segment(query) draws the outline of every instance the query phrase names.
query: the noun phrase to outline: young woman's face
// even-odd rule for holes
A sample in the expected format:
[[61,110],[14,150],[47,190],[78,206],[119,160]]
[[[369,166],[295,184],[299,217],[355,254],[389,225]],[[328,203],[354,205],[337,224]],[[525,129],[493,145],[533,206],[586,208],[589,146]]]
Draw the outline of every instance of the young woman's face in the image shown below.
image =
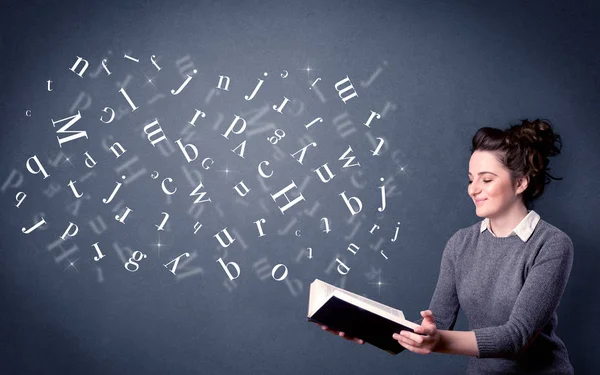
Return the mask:
[[510,171],[501,162],[497,160],[495,153],[488,151],[475,151],[470,158],[469,167],[469,178],[468,193],[475,203],[477,216],[491,218],[501,215],[521,199],[518,195],[523,189],[515,189],[511,180]]

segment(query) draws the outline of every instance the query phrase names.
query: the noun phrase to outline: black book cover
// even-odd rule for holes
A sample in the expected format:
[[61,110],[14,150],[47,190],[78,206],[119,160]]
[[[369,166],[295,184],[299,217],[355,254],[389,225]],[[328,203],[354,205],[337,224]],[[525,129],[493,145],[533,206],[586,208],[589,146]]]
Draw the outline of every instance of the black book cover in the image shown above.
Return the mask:
[[335,330],[342,331],[349,335],[363,340],[383,350],[395,355],[405,349],[392,337],[393,333],[398,333],[403,330],[414,332],[413,329],[400,324],[378,315],[333,296],[307,320],[313,321],[324,325]]

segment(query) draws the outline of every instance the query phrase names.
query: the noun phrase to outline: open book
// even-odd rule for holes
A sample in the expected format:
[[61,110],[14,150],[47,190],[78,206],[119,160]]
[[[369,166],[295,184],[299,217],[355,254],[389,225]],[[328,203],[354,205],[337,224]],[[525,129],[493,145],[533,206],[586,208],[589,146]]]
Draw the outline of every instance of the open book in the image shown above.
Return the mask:
[[402,330],[413,332],[419,324],[406,320],[402,311],[390,307],[372,300],[331,285],[315,278],[310,287],[307,320],[322,324],[332,329],[345,332],[349,336],[358,338],[394,355],[405,349],[392,337],[393,333],[398,333]]

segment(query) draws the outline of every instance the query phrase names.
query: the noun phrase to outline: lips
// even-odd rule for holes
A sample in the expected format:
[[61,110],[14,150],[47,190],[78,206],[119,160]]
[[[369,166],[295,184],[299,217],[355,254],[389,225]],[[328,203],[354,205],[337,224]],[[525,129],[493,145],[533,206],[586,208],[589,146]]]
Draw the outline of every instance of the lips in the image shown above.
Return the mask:
[[476,205],[477,205],[481,204],[487,200],[488,199],[483,199],[481,200],[475,200]]

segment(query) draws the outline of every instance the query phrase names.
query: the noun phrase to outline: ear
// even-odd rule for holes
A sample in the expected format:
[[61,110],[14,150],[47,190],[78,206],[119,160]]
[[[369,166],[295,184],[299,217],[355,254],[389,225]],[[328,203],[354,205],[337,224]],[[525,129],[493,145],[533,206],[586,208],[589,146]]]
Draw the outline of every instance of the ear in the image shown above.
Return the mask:
[[520,194],[524,192],[527,189],[530,179],[528,175],[526,176],[524,176],[517,180],[516,190],[516,194]]

